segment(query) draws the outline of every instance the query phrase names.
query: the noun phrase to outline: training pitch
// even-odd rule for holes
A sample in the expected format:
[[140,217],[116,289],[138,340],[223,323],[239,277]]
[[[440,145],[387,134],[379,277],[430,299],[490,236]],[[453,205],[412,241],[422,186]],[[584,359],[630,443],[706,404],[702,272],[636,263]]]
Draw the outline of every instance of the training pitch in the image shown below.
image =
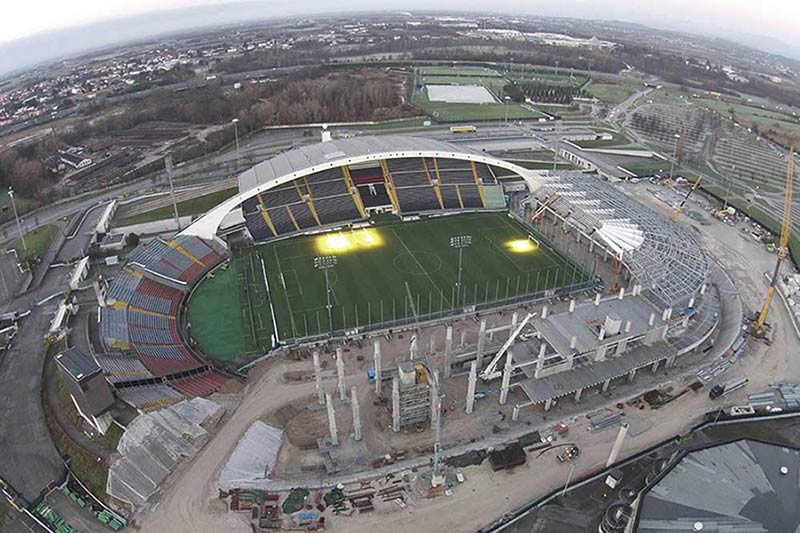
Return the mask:
[[[479,309],[588,281],[588,275],[566,257],[556,252],[505,212],[450,215],[407,222],[391,217],[370,227],[297,237],[259,245],[237,252],[229,264],[201,283],[192,296],[188,311],[191,336],[209,356],[225,361],[247,353],[266,352],[277,344],[299,338],[383,327],[455,314],[474,307]],[[459,285],[459,242],[462,255],[461,281]]]

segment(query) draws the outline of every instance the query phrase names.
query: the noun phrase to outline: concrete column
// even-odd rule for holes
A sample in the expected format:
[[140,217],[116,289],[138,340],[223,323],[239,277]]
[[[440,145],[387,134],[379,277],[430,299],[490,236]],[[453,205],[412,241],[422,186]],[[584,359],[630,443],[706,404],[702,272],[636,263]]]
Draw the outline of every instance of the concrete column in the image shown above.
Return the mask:
[[335,446],[339,444],[338,437],[338,433],[336,424],[335,413],[331,394],[326,392],[326,403],[329,428],[330,440],[331,444]]
[[707,289],[707,285],[705,283],[701,286],[700,293],[702,295],[704,295]]
[[398,378],[394,377],[392,383],[392,407],[393,429],[394,432],[400,432],[400,404],[399,383]]
[[460,338],[459,347],[462,348],[465,346],[466,336],[466,331],[462,331],[460,335]]
[[318,400],[319,405],[325,405],[325,395],[324,391],[322,387],[321,370],[318,351],[313,351],[312,355],[315,375],[315,386],[317,394]]
[[494,336],[494,324],[491,324],[490,328],[489,329],[489,341],[490,343],[493,342]]
[[575,306],[575,300],[574,298],[570,300],[569,307],[569,313],[570,313],[574,312]]
[[481,319],[480,323],[480,327],[477,346],[476,359],[478,368],[482,368],[482,363],[485,340],[486,326],[486,319]]
[[547,345],[543,341],[540,345],[539,353],[536,362],[535,378],[539,378],[543,369],[543,367]]
[[574,395],[574,400],[575,402],[579,402],[581,399],[583,389],[581,388],[576,391]]
[[654,325],[655,317],[655,313],[653,312],[651,312],[648,322],[649,326],[653,326]]
[[695,301],[695,297],[691,297],[688,303],[688,307],[694,307]]
[[380,396],[382,394],[382,390],[381,386],[382,382],[382,364],[380,344],[380,340],[376,338],[373,342],[374,355],[373,353],[374,360],[375,380],[375,391],[376,395]]
[[628,383],[631,383],[634,379],[636,375],[637,369],[632,369],[628,374]]
[[518,404],[514,406],[512,413],[512,421],[517,421],[519,417],[520,410],[520,406]]
[[597,294],[596,294],[594,302],[595,306],[599,306],[601,299],[601,294],[599,293]]
[[662,311],[661,320],[664,321],[668,320],[669,316],[669,308],[667,308]]
[[546,319],[548,315],[548,305],[546,304],[544,304],[542,308],[541,314],[541,318],[544,319]]
[[603,393],[607,392],[610,385],[611,379],[608,379],[603,382],[601,390]]
[[627,423],[621,423],[620,429],[605,466],[608,467],[615,463],[621,450],[629,427]]
[[551,409],[552,405],[552,399],[547,399],[544,404],[544,409],[545,411],[549,411]]
[[431,427],[434,428],[438,418],[440,416],[439,397],[439,379],[438,370],[434,369],[433,372],[433,376],[431,392],[431,401],[430,405],[431,411]]
[[621,300],[624,298],[625,294],[625,288],[623,287],[621,287],[618,295],[619,300]]
[[606,331],[604,326],[601,326],[598,336],[598,340],[600,341],[604,340],[605,334]]
[[657,372],[660,362],[660,360],[656,360],[651,366],[651,372],[655,374]]
[[347,395],[346,387],[345,382],[345,375],[342,348],[337,346],[336,351],[336,362],[338,381],[338,388],[341,401],[346,401]]
[[445,351],[445,357],[448,358],[452,354],[453,334],[453,330],[451,324],[446,327]]
[[354,385],[351,389],[351,401],[353,420],[353,429],[354,439],[359,442],[362,438],[362,429],[360,415],[360,411],[358,399],[357,394],[357,390]]
[[594,250],[595,243],[593,239],[590,240],[589,248],[589,252],[592,253]]
[[418,358],[418,340],[416,335],[412,335],[411,340],[410,338],[409,353],[410,358],[412,361]]
[[506,360],[506,364],[503,371],[499,402],[501,405],[505,405],[507,401],[507,396],[509,391],[510,385],[510,380],[513,367],[510,358]]
[[466,400],[466,413],[471,414],[474,409],[475,392],[477,379],[477,361],[472,361],[470,365],[470,371],[468,381],[468,388]]
[[570,340],[570,346],[569,344],[570,349],[574,350],[576,348],[577,340],[577,336],[573,335]]
[[665,368],[669,369],[670,368],[673,366],[676,359],[676,356],[673,355],[673,356],[668,357],[666,360]]
[[624,328],[624,332],[626,333],[630,333],[632,326],[632,322],[631,320],[627,320]]
[[429,340],[429,354],[432,355],[436,352],[436,347],[435,336],[432,335]]

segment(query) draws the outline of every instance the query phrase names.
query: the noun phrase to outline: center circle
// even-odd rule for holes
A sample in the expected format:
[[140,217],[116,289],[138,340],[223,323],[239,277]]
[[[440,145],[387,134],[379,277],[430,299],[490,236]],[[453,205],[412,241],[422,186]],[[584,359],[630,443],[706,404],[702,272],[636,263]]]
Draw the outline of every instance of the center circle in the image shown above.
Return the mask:
[[425,251],[412,251],[402,253],[396,256],[393,261],[394,268],[399,272],[403,274],[414,275],[423,275],[430,274],[439,270],[442,268],[442,260],[437,254]]

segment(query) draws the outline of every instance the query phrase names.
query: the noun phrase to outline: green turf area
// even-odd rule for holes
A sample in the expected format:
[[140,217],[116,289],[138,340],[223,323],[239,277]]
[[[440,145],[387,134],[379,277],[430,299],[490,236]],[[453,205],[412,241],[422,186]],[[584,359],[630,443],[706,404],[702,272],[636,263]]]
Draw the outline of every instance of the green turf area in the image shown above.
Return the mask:
[[430,120],[427,116],[422,116],[418,117],[414,117],[390,120],[381,122],[374,124],[361,126],[360,129],[367,131],[396,129],[417,128],[424,128],[424,122]]
[[[179,216],[185,216],[201,214],[206,212],[225,200],[238,193],[238,187],[232,187],[186,200],[177,203]],[[170,203],[169,205],[121,219],[117,225],[122,226],[138,224],[171,218],[175,215],[173,207]]]
[[[238,277],[240,270],[245,276],[245,266],[242,259],[247,257],[240,256],[227,265],[215,270],[213,276],[206,278],[190,299],[188,307],[188,319],[190,336],[200,345],[205,353],[217,360],[225,362],[232,360],[238,355],[253,352],[260,348],[269,348],[269,344],[256,346],[250,318],[250,307],[241,303]],[[225,328],[219,328],[220,317],[225,317]],[[267,341],[271,332],[271,326],[266,337]]]
[[[0,223],[12,220],[14,215],[7,188],[0,188]],[[35,209],[39,204],[38,202],[19,196],[19,194],[15,194],[14,201],[18,215],[21,215]]]
[[641,162],[626,164],[622,167],[636,175],[648,175],[666,172],[670,169],[670,162],[656,158],[651,158],[649,159],[642,159]]
[[616,147],[624,146],[630,142],[625,136],[619,133],[613,133],[611,139],[600,139],[581,141],[574,141],[574,144],[582,148],[593,148]]
[[627,82],[615,83],[602,83],[592,82],[586,88],[588,94],[597,98],[600,100],[613,105],[621,103],[640,89],[642,85]]
[[[210,356],[227,361],[236,354],[269,349],[274,319],[280,341],[310,336],[327,334],[331,328],[328,315],[325,273],[314,266],[315,257],[336,255],[336,265],[329,270],[332,329],[337,332],[412,321],[415,314],[421,318],[451,315],[471,306],[488,307],[497,302],[587,281],[588,277],[581,269],[545,244],[514,252],[508,243],[530,244],[528,229],[504,213],[471,213],[403,223],[394,217],[367,229],[298,237],[259,245],[236,253],[233,259],[235,274],[217,272],[213,278],[202,281],[188,305],[192,336]],[[458,251],[450,246],[450,237],[470,234],[473,243],[463,251],[462,281],[459,291],[455,289],[458,272]]]
[[[517,103],[502,104],[503,88],[508,82],[500,73],[489,69],[482,69],[438,67],[417,69],[415,80],[414,104],[424,109],[437,122],[450,122],[504,120],[507,114],[509,120],[532,119],[544,117],[543,113]],[[485,87],[497,98],[498,102],[484,104],[433,102],[428,99],[426,85],[480,85]]]
[[40,256],[47,250],[55,235],[58,228],[54,225],[45,225],[37,228],[25,234],[24,239],[25,246],[23,246],[22,239],[15,240],[12,246],[16,251],[19,260],[23,261],[36,256]]

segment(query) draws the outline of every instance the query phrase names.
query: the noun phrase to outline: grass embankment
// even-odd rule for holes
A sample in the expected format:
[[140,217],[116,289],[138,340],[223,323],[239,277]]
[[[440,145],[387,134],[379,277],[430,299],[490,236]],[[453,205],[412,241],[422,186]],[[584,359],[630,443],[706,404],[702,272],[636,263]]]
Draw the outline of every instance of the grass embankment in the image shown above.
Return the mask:
[[[179,216],[190,216],[204,213],[216,206],[216,205],[238,193],[238,187],[232,187],[179,202],[177,204]],[[121,219],[117,225],[124,226],[139,224],[161,220],[168,219],[174,216],[174,211],[171,203],[168,205]]]
[[49,247],[57,231],[57,227],[51,224],[49,225],[41,226],[24,234],[24,238],[18,238],[11,246],[15,249],[20,262],[37,256],[41,256]]

